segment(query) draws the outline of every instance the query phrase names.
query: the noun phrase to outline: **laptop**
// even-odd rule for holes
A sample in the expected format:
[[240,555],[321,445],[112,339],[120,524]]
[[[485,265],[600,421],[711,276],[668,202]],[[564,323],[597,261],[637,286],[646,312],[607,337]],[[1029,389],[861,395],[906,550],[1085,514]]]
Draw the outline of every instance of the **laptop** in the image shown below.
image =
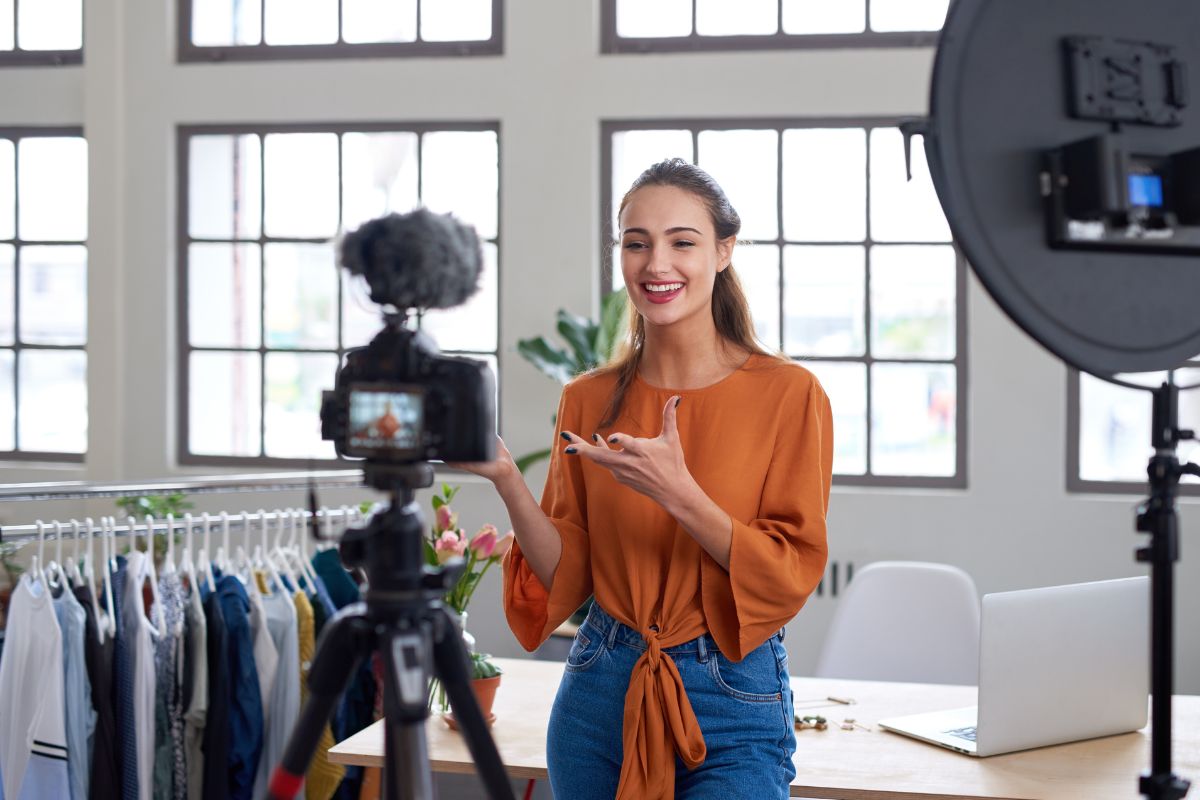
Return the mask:
[[1136,577],[984,595],[982,605],[977,706],[880,720],[879,727],[967,754],[981,757],[1139,730],[1147,724],[1149,687],[1149,578]]

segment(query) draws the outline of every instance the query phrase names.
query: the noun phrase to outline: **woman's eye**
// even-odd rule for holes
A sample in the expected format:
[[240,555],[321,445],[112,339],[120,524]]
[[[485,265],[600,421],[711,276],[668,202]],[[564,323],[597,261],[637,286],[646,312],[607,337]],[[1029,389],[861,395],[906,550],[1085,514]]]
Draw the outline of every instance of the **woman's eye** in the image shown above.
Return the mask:
[[636,241],[631,241],[624,244],[625,249],[633,250],[642,249],[645,247],[644,243]]
[[680,240],[676,242],[675,241],[675,245],[679,247],[690,247],[695,246],[693,242],[685,240]]

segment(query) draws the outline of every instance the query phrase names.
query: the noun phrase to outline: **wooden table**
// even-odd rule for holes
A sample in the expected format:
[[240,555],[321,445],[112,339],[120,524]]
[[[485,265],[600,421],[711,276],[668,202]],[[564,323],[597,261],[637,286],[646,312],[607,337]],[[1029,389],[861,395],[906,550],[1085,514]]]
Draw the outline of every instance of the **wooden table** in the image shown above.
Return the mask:
[[[1020,798],[1024,800],[1132,800],[1137,797],[1137,777],[1149,764],[1149,730],[987,758],[973,758],[876,728],[876,720],[898,715],[955,708],[975,704],[974,687],[874,682],[792,677],[797,713],[824,715],[834,724],[849,715],[873,729],[845,731],[833,725],[826,731],[797,730],[796,777],[791,786],[791,796],[856,800],[937,800],[941,798]],[[545,740],[550,709],[564,669],[562,663],[521,659],[495,659],[505,672],[493,709],[497,717],[492,732],[512,778],[547,778]],[[1174,772],[1197,783],[1200,778],[1200,697],[1180,696],[1174,704]],[[426,725],[432,770],[451,773],[475,772],[465,741],[439,718],[431,718]],[[383,730],[378,722],[330,749],[330,761],[371,766],[383,766]],[[854,706],[802,702],[830,696],[856,698]]]

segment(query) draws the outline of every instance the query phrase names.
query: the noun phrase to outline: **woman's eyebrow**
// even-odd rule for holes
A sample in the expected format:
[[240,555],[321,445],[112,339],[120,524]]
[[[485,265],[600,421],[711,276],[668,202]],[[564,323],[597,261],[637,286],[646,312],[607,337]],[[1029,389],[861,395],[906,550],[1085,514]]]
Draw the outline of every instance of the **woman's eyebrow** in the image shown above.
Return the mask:
[[[670,235],[682,232],[691,232],[702,237],[702,232],[694,228],[686,226],[678,226],[669,228],[664,231],[665,235]],[[633,227],[623,229],[622,235],[633,233],[650,236],[650,232],[646,228]]]

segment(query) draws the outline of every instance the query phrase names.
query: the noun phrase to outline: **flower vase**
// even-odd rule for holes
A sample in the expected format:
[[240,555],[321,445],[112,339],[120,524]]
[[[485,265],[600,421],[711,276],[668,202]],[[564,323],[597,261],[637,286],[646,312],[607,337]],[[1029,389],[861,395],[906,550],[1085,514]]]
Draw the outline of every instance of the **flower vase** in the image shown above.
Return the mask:
[[476,639],[466,629],[467,620],[469,612],[463,611],[460,615],[456,615],[457,620],[468,654],[475,652]]
[[[431,683],[432,690],[430,708],[445,715],[450,709],[449,700],[439,680],[433,679]],[[465,630],[468,614],[465,610],[461,615],[452,609],[448,609],[457,624],[464,642],[465,648],[469,658],[471,653],[475,652],[476,639]]]

